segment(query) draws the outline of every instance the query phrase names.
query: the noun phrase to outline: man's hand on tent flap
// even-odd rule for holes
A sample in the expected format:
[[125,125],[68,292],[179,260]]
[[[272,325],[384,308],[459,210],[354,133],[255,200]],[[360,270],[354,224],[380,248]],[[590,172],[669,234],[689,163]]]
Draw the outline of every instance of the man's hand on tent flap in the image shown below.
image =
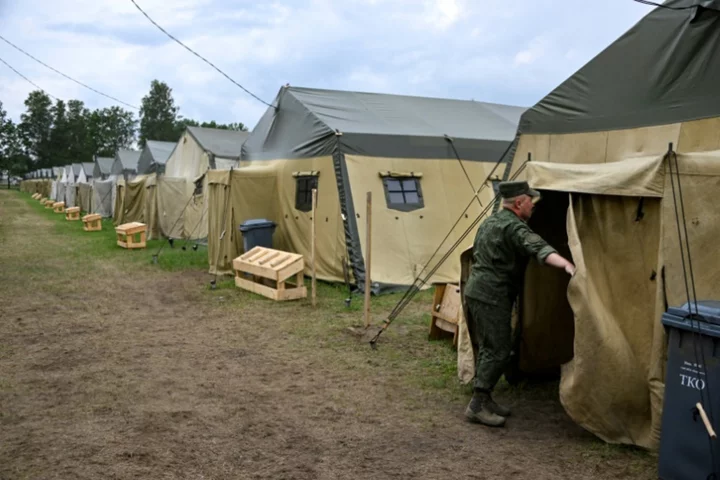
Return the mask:
[[575,273],[576,269],[574,265],[569,261],[560,255],[556,253],[551,253],[545,260],[546,264],[554,267],[562,269],[572,277]]

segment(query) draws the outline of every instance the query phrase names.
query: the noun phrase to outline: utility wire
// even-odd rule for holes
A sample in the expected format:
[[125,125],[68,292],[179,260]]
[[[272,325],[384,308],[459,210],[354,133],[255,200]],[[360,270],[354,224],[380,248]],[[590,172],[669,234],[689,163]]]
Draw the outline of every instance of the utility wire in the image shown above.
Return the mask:
[[671,10],[677,10],[675,11],[694,9],[699,7],[711,10],[719,11],[719,10],[699,4],[692,5],[688,6],[678,7],[667,5],[655,2],[648,0],[634,0],[635,2],[646,5]]
[[158,24],[137,4],[135,0],[130,0],[141,13],[155,26],[166,35],[194,55],[199,58],[212,67],[221,74],[238,87],[257,100],[269,107],[273,107],[273,106],[260,98],[238,83],[212,63],[177,39]]
[[4,60],[5,59],[0,58],[0,61],[22,78],[35,87],[50,97],[56,100],[60,100],[58,98],[52,95],[36,84],[29,79],[24,75],[17,70]]
[[137,110],[139,110],[139,107],[129,104],[89,86],[77,80],[54,68],[43,62],[26,51],[19,47],[0,35],[0,39],[11,46],[35,61],[58,74],[100,95],[108,98],[114,101]]

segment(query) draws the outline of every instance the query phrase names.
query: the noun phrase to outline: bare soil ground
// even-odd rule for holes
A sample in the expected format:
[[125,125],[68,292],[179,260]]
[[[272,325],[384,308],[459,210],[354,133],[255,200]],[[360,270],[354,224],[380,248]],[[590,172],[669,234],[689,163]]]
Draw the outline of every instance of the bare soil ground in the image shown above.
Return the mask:
[[654,455],[604,444],[571,422],[557,400],[556,385],[503,388],[498,396],[515,409],[506,429],[490,429],[464,422],[463,413],[470,391],[456,383],[452,352],[444,342],[427,342],[426,303],[413,303],[404,321],[393,326],[375,353],[347,332],[347,327],[362,320],[359,312],[342,307],[342,292],[324,286],[317,311],[302,302],[277,304],[227,286],[211,292],[207,287],[208,276],[199,269],[169,272],[147,261],[127,261],[150,252],[113,251],[112,255],[91,255],[91,234],[68,235],[63,221],[32,206],[25,195],[0,190],[0,479],[106,478],[201,479],[467,478],[472,479],[657,479]]

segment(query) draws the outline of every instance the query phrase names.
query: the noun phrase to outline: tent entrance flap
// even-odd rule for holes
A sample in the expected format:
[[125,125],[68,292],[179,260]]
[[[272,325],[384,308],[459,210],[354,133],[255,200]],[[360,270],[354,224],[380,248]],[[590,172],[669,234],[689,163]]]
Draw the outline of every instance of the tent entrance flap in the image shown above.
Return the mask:
[[[608,442],[630,443],[648,447],[656,444],[659,437],[659,411],[662,396],[654,377],[657,359],[653,354],[655,339],[661,337],[659,315],[662,310],[662,288],[659,264],[661,223],[661,199],[608,195],[595,195],[546,191],[530,222],[531,227],[557,249],[559,253],[575,263],[577,270],[572,280],[561,270],[540,266],[533,259],[529,262],[520,299],[514,338],[516,355],[508,372],[517,376],[560,375],[560,400],[570,417],[577,423]],[[642,217],[637,214],[640,205],[643,211]]]
[[528,162],[527,167],[527,176],[529,184],[535,189],[603,195],[615,195],[639,197],[663,197],[665,169],[662,156],[630,158],[619,162],[585,164],[538,162]]

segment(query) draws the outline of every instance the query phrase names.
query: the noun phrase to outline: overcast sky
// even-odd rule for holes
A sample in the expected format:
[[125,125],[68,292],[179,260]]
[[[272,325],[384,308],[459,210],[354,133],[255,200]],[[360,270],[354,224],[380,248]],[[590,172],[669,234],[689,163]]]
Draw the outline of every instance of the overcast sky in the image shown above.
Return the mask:
[[[271,103],[283,83],[297,86],[468,99],[531,106],[652,10],[631,0],[309,0],[246,1],[242,0],[136,0],[154,20],[263,99]],[[182,115],[201,121],[242,122],[252,128],[266,108],[160,32],[127,0],[0,0],[0,34],[55,68],[129,104],[139,105],[153,78],[169,83]],[[55,97],[82,100],[91,108],[110,106],[115,103],[77,85],[42,66],[0,41],[0,57]],[[0,63],[0,99],[11,116],[18,120],[26,96],[34,87]]]

